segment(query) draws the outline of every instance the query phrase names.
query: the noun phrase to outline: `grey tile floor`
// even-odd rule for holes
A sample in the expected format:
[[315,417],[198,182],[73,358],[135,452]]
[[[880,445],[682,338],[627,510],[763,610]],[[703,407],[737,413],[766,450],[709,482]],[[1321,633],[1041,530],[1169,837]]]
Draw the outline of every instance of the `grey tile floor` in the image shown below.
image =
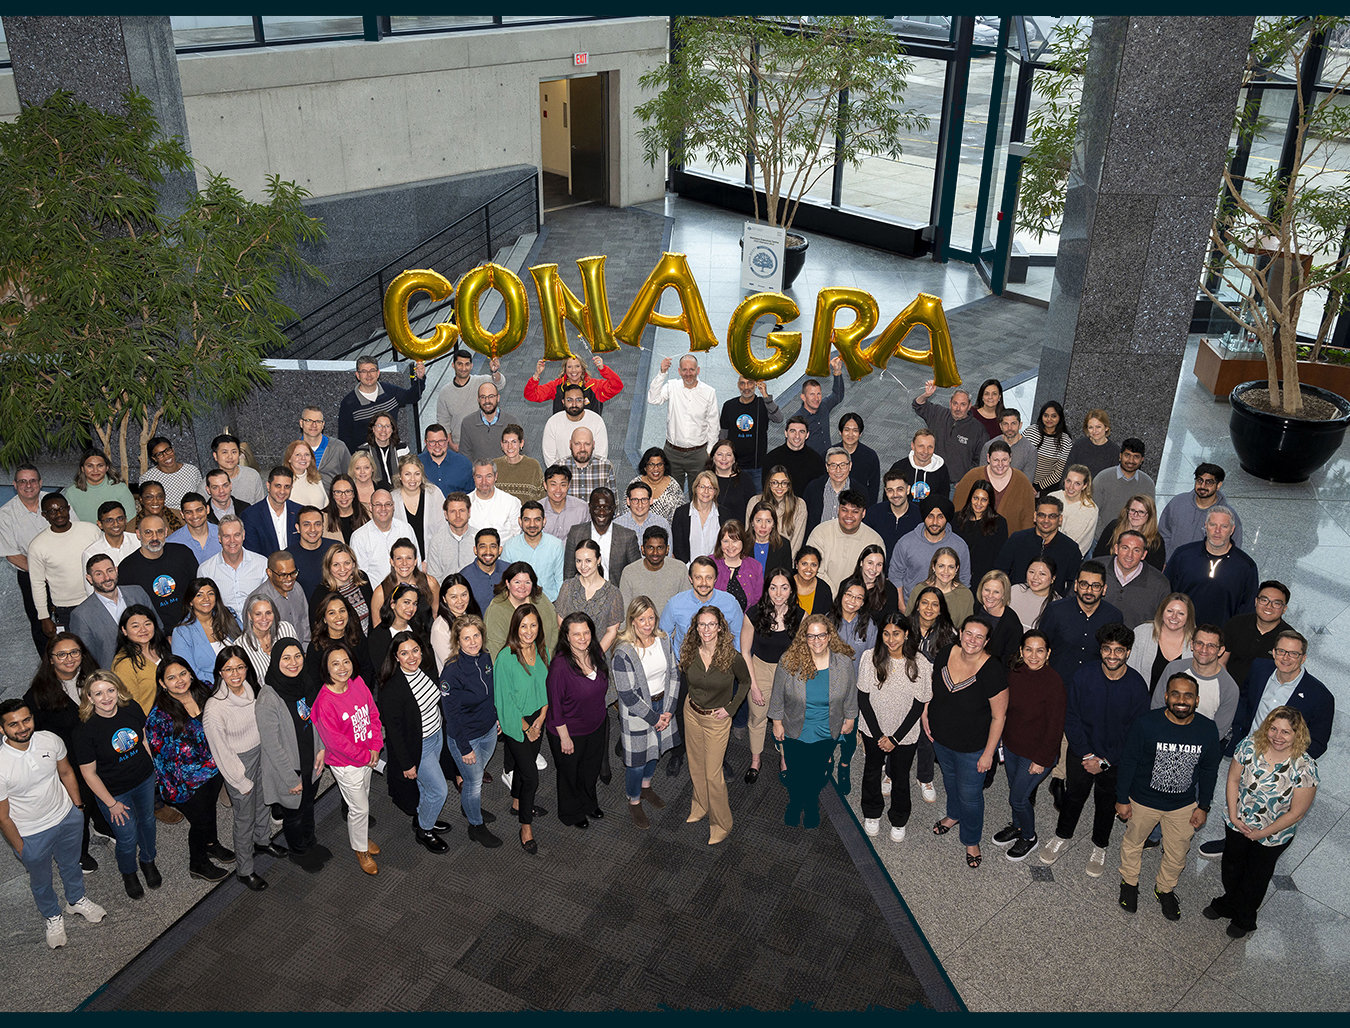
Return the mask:
[[[968,870],[952,837],[936,838],[926,831],[939,812],[918,800],[906,842],[878,844],[880,860],[971,1010],[1346,1010],[1350,1000],[1344,981],[1350,946],[1350,891],[1345,874],[1350,843],[1350,764],[1342,714],[1323,760],[1318,799],[1278,870],[1292,888],[1272,890],[1261,913],[1261,930],[1237,943],[1198,913],[1218,887],[1218,864],[1192,858],[1182,879],[1183,920],[1167,923],[1149,900],[1132,919],[1116,907],[1113,875],[1092,881],[1082,872],[1088,849],[1077,844],[1050,870],[1035,861],[1010,865],[991,844],[983,868]],[[1160,501],[1190,487],[1195,462],[1212,459],[1229,470],[1224,489],[1243,517],[1248,548],[1265,576],[1289,582],[1294,594],[1288,619],[1311,637],[1309,666],[1345,704],[1350,700],[1350,656],[1336,641],[1350,626],[1350,459],[1345,451],[1307,483],[1290,486],[1260,482],[1240,471],[1227,437],[1228,404],[1215,401],[1194,382],[1194,339],[1177,390],[1157,487]],[[70,948],[47,953],[20,864],[0,865],[0,938],[7,970],[32,976],[32,990],[0,998],[4,1009],[68,1009],[141,949],[206,890],[197,882],[167,880],[154,913],[117,927],[72,925]],[[884,323],[921,289],[940,296],[949,311],[989,295],[971,267],[914,261],[817,237],[794,292],[808,325],[817,289],[832,285],[859,286],[877,297]],[[646,210],[676,218],[669,249],[687,253],[719,339],[740,296],[738,281],[740,216],[671,198]],[[36,665],[11,575],[0,573],[0,697],[20,694]],[[849,400],[866,416],[893,407],[878,423],[896,431],[919,424],[900,397],[927,377],[916,366],[893,363],[902,386],[876,375],[849,386]],[[655,218],[630,255],[641,280],[660,246],[663,222]],[[1003,374],[1034,366],[1040,338],[1009,338]],[[705,376],[725,398],[733,393],[735,373],[716,350],[704,360]],[[989,792],[985,828],[995,832],[1005,821],[1007,788],[1001,778]],[[95,848],[109,868],[90,880],[91,893],[116,912],[110,852]],[[507,361],[507,373],[516,384],[530,373],[536,348],[525,347]],[[643,443],[662,431],[663,419],[645,419],[646,403],[630,404]],[[657,329],[654,357],[685,352],[684,336]],[[1036,384],[1032,378],[1008,395],[1026,413]],[[615,308],[630,301],[631,289],[610,288]],[[568,238],[567,252],[588,252],[585,238]],[[962,364],[964,377],[980,382],[984,368]],[[49,479],[68,481],[71,469],[43,469]],[[1220,834],[1218,817],[1199,834],[1200,840]],[[605,214],[586,211],[603,239]],[[1144,864],[1146,882],[1157,866],[1156,850]],[[776,393],[789,411],[797,404]],[[1107,863],[1115,866],[1118,839]]]

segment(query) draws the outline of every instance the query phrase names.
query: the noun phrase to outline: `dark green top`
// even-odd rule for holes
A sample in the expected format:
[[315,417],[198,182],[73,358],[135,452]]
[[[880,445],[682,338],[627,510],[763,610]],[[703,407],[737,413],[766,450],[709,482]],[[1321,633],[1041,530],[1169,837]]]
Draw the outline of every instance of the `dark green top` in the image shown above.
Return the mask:
[[688,688],[688,697],[693,704],[705,710],[714,710],[722,706],[732,716],[747,697],[750,680],[749,670],[741,654],[735,653],[730,670],[707,669],[697,651],[685,675]]

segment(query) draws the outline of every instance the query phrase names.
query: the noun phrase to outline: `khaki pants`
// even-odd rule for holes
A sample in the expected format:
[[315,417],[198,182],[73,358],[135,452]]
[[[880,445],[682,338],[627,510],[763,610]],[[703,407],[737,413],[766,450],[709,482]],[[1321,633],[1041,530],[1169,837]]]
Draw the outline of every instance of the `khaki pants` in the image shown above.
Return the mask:
[[1174,889],[1185,866],[1194,831],[1189,821],[1196,808],[1195,802],[1177,810],[1163,811],[1143,806],[1131,799],[1132,812],[1121,847],[1120,872],[1123,882],[1138,886],[1144,843],[1156,824],[1162,824],[1162,861],[1155,883],[1159,892],[1169,892]]
[[710,821],[710,843],[718,843],[728,835],[733,825],[722,768],[722,764],[730,733],[732,718],[718,720],[715,716],[699,714],[685,700],[685,715],[687,758],[693,789],[691,812],[687,820],[692,823],[708,817]]
[[1067,737],[1063,736],[1061,740],[1061,748],[1058,762],[1052,770],[1051,777],[1064,781],[1066,780],[1066,761],[1068,749],[1067,746]]
[[755,705],[752,698],[748,698],[749,718],[748,722],[750,751],[752,755],[759,755],[763,752],[768,719],[767,712],[773,693],[773,681],[777,665],[766,663],[753,655],[752,660],[754,676],[765,702],[763,707]]

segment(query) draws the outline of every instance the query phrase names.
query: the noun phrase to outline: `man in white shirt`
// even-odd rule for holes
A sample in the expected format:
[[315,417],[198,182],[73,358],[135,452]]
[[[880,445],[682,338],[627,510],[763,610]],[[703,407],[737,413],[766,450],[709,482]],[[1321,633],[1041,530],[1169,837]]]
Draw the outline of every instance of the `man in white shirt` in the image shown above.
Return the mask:
[[595,454],[601,457],[608,457],[608,442],[607,429],[601,416],[585,408],[585,392],[579,384],[565,387],[563,395],[564,410],[552,415],[548,420],[543,431],[541,443],[545,467],[558,463],[569,454],[569,445],[573,430],[579,427],[589,428],[593,436]]
[[71,611],[69,626],[70,631],[84,642],[99,667],[111,668],[119,640],[119,621],[128,606],[140,603],[154,610],[153,603],[144,589],[136,585],[118,586],[117,565],[109,554],[97,553],[86,560],[86,578],[93,593]]
[[473,463],[475,491],[471,499],[471,510],[468,524],[475,537],[482,528],[493,528],[497,530],[503,543],[521,532],[519,522],[521,501],[507,492],[495,488],[497,474],[494,462],[486,457],[477,457]]
[[714,388],[698,381],[699,365],[694,354],[686,354],[679,359],[680,384],[668,383],[666,377],[672,362],[669,357],[662,359],[659,372],[650,385],[647,401],[653,405],[668,404],[665,450],[670,474],[688,493],[688,482],[703,469],[708,456],[719,437],[719,406]]
[[628,565],[641,560],[641,553],[635,533],[631,530],[614,524],[615,497],[610,489],[601,486],[592,491],[588,506],[589,520],[573,527],[569,532],[565,545],[563,561],[564,577],[568,579],[576,577],[575,557],[578,546],[588,538],[600,547],[600,563],[603,576],[617,586],[621,585],[623,571]]
[[469,528],[471,497],[463,492],[453,492],[446,497],[443,509],[443,515],[449,527],[449,532],[435,532],[427,542],[427,572],[439,581],[449,574],[456,573],[475,559],[474,532]]
[[[101,535],[81,553],[81,559],[86,565],[89,559],[97,554],[105,554],[111,558],[115,565],[120,565],[123,559],[139,549],[140,543],[136,535],[125,531],[127,516],[123,505],[116,501],[106,501],[99,506],[97,526],[101,531]],[[86,595],[92,595],[93,587],[89,584],[86,588]]]
[[34,537],[28,548],[28,556],[35,606],[42,629],[49,639],[68,625],[70,612],[85,599],[84,566],[80,555],[101,536],[95,525],[71,520],[70,504],[60,493],[51,493],[41,499],[41,513],[48,523],[48,529]]
[[0,819],[0,831],[28,872],[33,899],[46,923],[46,943],[52,950],[67,944],[63,910],[53,887],[52,864],[54,859],[60,872],[66,902],[64,913],[78,913],[92,924],[100,922],[107,912],[87,898],[80,859],[84,823],[83,806],[77,781],[65,744],[55,733],[34,731],[32,710],[22,699],[9,699],[0,704]]
[[301,411],[299,424],[302,431],[302,438],[313,452],[316,467],[320,474],[325,492],[329,489],[333,478],[340,473],[345,473],[351,459],[351,452],[342,440],[322,434],[327,419],[318,407],[308,406]]
[[220,552],[217,526],[209,523],[208,516],[208,509],[205,497],[195,491],[184,495],[181,507],[185,525],[171,534],[168,541],[183,544],[191,550],[195,558],[201,563]]
[[554,536],[544,531],[545,515],[542,503],[538,501],[522,502],[519,520],[521,533],[508,541],[503,548],[500,560],[509,565],[518,561],[528,562],[534,568],[539,586],[550,602],[555,601],[563,581],[563,544]]
[[40,510],[41,474],[33,464],[19,464],[15,473],[14,484],[16,496],[0,507],[0,554],[15,568],[25,612],[29,618],[32,638],[39,655],[45,652],[47,638],[41,627],[35,608],[27,555],[31,540],[49,527]]
[[589,519],[588,503],[569,492],[573,476],[571,469],[558,463],[546,469],[545,485],[546,493],[543,503],[545,518],[545,531],[563,543],[571,527]]
[[212,578],[219,588],[221,600],[243,624],[245,600],[266,580],[267,559],[244,546],[246,532],[242,519],[232,514],[219,519],[218,534],[221,552],[200,565],[199,576]]
[[[390,550],[394,543],[403,538],[409,539],[417,550],[415,533],[407,522],[394,516],[394,504],[392,495],[387,489],[376,489],[371,498],[371,520],[353,532],[349,545],[356,555],[358,565],[366,574],[372,584],[377,585],[390,573]],[[422,557],[419,549],[417,557],[420,563]]]
[[[494,358],[489,361],[490,375],[471,375],[474,359],[472,353],[464,350],[456,350],[452,356],[453,378],[441,390],[437,398],[436,409],[436,421],[452,433],[458,430],[465,417],[478,410],[478,389],[481,384],[488,382],[495,384],[499,391],[505,388],[506,380],[500,371],[500,359]],[[457,453],[460,448],[458,438],[451,438],[449,444]]]

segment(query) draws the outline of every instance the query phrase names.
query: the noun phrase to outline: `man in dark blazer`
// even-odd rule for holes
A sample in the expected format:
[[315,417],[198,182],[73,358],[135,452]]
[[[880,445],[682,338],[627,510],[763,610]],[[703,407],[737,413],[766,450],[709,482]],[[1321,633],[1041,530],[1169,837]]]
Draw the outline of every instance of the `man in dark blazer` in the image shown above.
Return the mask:
[[1300,711],[1307,723],[1311,738],[1307,753],[1316,760],[1327,751],[1335,712],[1335,698],[1327,687],[1304,669],[1307,647],[1306,638],[1296,631],[1289,630],[1278,633],[1273,648],[1274,660],[1260,658],[1253,661],[1239,701],[1226,754],[1231,757],[1237,743],[1246,738],[1275,706],[1286,705]]
[[95,591],[72,610],[69,623],[70,631],[84,642],[100,668],[111,668],[120,638],[118,624],[122,612],[131,605],[142,604],[154,611],[155,607],[146,591],[138,585],[118,586],[118,567],[108,554],[96,554],[86,561],[86,578]]
[[[287,468],[279,466],[272,469],[267,479],[267,494],[264,499],[248,507],[241,516],[245,529],[245,545],[248,549],[265,557],[299,543],[297,523],[301,506],[289,499],[293,482],[293,473]],[[283,519],[284,533],[279,535],[276,519]]]
[[592,490],[589,499],[590,520],[571,527],[565,540],[563,566],[564,580],[576,577],[575,559],[577,547],[585,540],[592,539],[604,546],[603,537],[609,536],[608,560],[602,562],[604,577],[616,586],[620,585],[623,568],[642,559],[636,535],[632,530],[613,524],[616,502],[614,494],[609,488],[601,486]]

